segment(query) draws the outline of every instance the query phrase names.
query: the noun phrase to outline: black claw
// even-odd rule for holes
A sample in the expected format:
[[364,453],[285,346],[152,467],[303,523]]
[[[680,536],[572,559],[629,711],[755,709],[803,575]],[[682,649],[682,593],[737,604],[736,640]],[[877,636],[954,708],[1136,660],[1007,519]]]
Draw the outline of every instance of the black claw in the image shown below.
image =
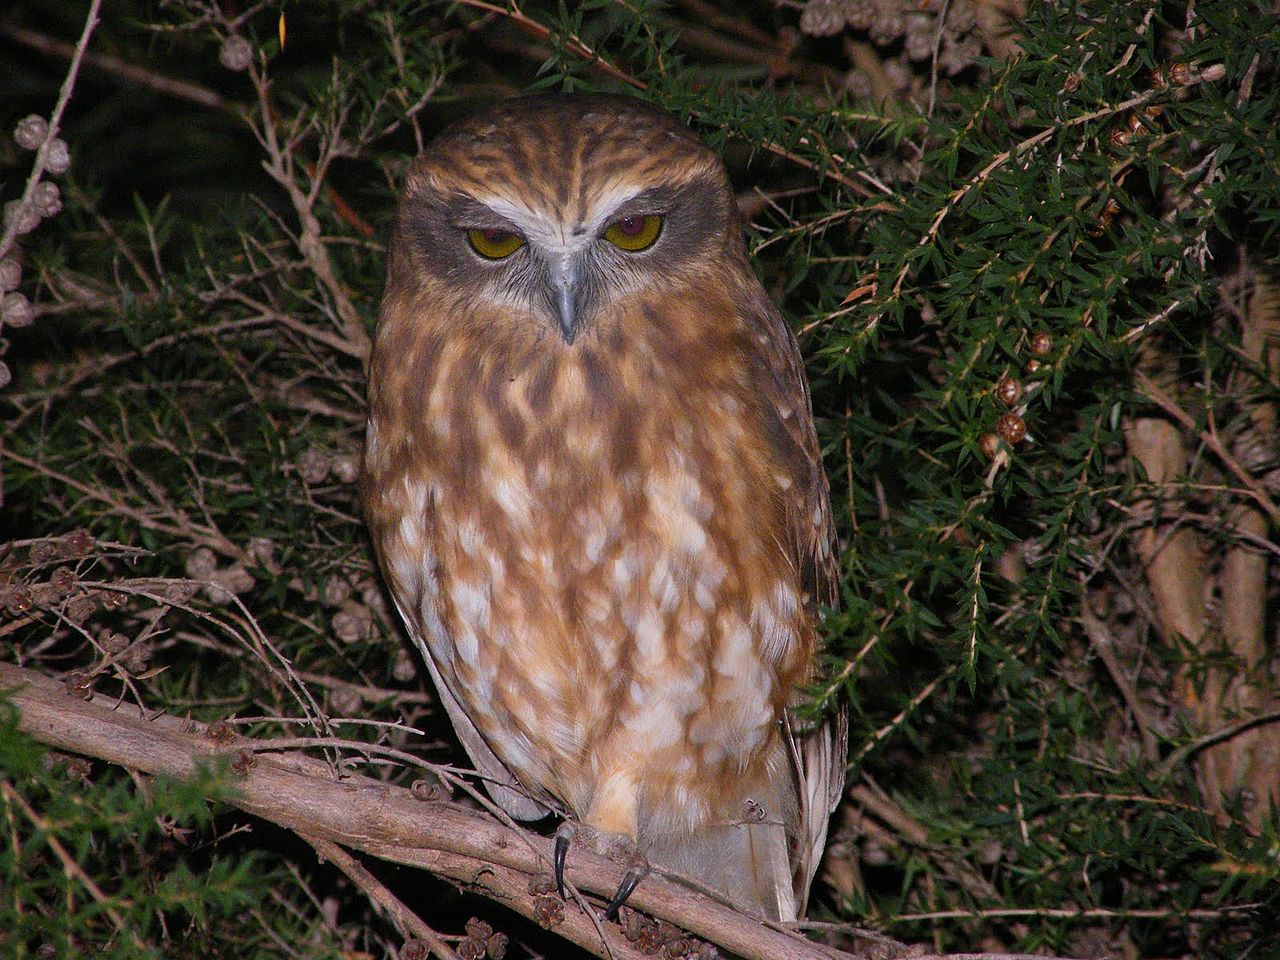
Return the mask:
[[610,920],[615,919],[619,910],[624,904],[643,878],[648,873],[648,869],[637,866],[629,869],[623,877],[614,896],[606,908],[604,914],[605,919]]
[[558,834],[555,838],[554,853],[554,870],[556,883],[559,896],[563,899],[567,899],[564,884],[564,870],[566,858],[570,843],[568,837]]

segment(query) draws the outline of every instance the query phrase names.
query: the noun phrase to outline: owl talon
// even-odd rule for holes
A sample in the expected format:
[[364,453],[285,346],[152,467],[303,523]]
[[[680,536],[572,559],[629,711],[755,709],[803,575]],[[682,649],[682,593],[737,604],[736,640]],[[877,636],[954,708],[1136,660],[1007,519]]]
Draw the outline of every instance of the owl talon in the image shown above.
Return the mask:
[[577,843],[626,867],[626,871],[604,913],[605,919],[616,919],[618,912],[638,885],[650,871],[650,864],[638,848],[634,840],[626,835],[599,831],[585,824],[566,821],[556,830],[553,861],[556,884],[561,897],[567,899],[564,884],[564,869],[570,845]]
[[564,870],[567,853],[570,845],[570,839],[566,833],[558,831],[555,838],[554,855],[554,870],[556,885],[559,896],[563,899],[567,899],[564,884]]
[[650,869],[648,862],[643,860],[633,865],[624,875],[613,897],[604,911],[604,919],[611,920],[616,918],[619,910],[626,902],[635,889],[648,873]]

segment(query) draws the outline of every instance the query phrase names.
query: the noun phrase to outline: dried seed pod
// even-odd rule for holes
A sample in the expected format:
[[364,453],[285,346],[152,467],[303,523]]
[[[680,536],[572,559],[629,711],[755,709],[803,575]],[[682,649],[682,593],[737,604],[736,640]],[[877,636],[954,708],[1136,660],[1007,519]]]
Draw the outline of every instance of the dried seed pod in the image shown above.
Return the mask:
[[995,386],[995,394],[998,400],[1007,406],[1012,406],[1020,399],[1022,391],[1020,383],[1006,374],[1001,377]]
[[1149,78],[1150,87],[1154,89],[1163,88],[1166,84],[1166,77],[1163,68],[1157,66],[1152,69]]
[[488,956],[492,960],[504,960],[509,944],[509,937],[504,933],[500,932],[496,932],[488,937],[485,944]]
[[206,738],[216,743],[225,744],[230,742],[236,739],[236,734],[229,724],[224,721],[219,720],[212,723],[206,728],[205,733]]
[[405,941],[400,951],[400,960],[429,960],[430,954],[430,947],[426,941],[414,939],[410,939]]
[[361,595],[361,602],[371,609],[375,614],[384,618],[388,618],[388,613],[382,590],[376,582],[370,581],[365,581],[360,585]]
[[14,292],[6,294],[0,302],[0,321],[5,326],[16,328],[23,328],[31,326],[33,319],[33,310],[27,297],[20,293]]
[[123,653],[129,644],[129,637],[112,630],[104,630],[97,637],[97,643],[105,653],[112,657],[116,654]]
[[259,566],[270,569],[274,564],[274,555],[276,548],[276,542],[266,537],[253,537],[248,542],[246,551],[250,559]]
[[219,49],[219,62],[225,68],[234,72],[242,72],[249,67],[253,59],[253,50],[250,44],[244,37],[237,35],[230,35],[224,40]]
[[564,922],[564,902],[555,896],[544,895],[537,898],[534,903],[534,918],[539,925],[546,929],[553,929]]
[[1073,93],[1079,88],[1082,79],[1080,74],[1074,72],[1067,75],[1063,84],[1063,90],[1067,93]]
[[41,181],[35,186],[32,196],[32,203],[39,214],[44,217],[52,217],[61,211],[62,205],[59,186],[51,181]]
[[64,681],[67,694],[87,701],[92,699],[94,693],[92,677],[83,671],[73,671],[67,675]]
[[300,456],[297,465],[300,476],[305,483],[314,485],[322,482],[327,478],[331,464],[331,458],[317,447],[308,447]]
[[85,530],[79,529],[67,534],[62,541],[67,556],[85,556],[95,547],[95,541],[92,535]]
[[66,173],[70,166],[71,160],[68,146],[62,138],[54,138],[48,145],[45,161],[45,167],[48,172],[56,176]]
[[0,293],[14,290],[20,285],[22,274],[21,265],[12,257],[5,257],[0,260]]
[[998,452],[1000,444],[1000,438],[994,433],[989,432],[981,435],[978,440],[978,446],[983,455],[989,460],[994,459]]
[[392,669],[392,676],[397,682],[406,683],[412,680],[416,675],[416,665],[406,650],[398,649],[394,658]]
[[331,712],[340,716],[352,717],[357,715],[363,706],[363,698],[359,692],[351,687],[345,686],[332,689],[329,693],[329,701]]
[[1021,442],[1025,439],[1027,431],[1025,421],[1015,413],[1006,413],[999,418],[996,429],[1000,438],[1012,446]]
[[48,581],[62,598],[68,595],[79,581],[73,569],[66,566],[56,568]]
[[353,588],[345,577],[335,574],[326,581],[323,591],[323,599],[325,604],[332,607],[340,607],[352,596]]
[[212,578],[217,569],[217,558],[211,549],[206,547],[197,547],[187,557],[184,568],[188,576],[197,580],[207,580]]
[[1033,374],[1040,368],[1041,364],[1039,360],[1033,358],[1028,360],[1025,366],[1025,372],[1028,374]]
[[40,215],[33,205],[19,200],[14,200],[5,204],[4,211],[4,222],[6,226],[12,223],[14,231],[17,235],[25,235],[34,230],[40,221]]
[[1118,127],[1113,129],[1109,135],[1109,142],[1112,147],[1116,149],[1123,148],[1129,141],[1132,135],[1130,131],[1127,127]]
[[331,626],[336,636],[345,644],[351,644],[372,637],[372,612],[364,605],[349,600],[331,619]]
[[14,138],[20,147],[27,150],[36,150],[43,144],[48,135],[49,130],[47,121],[42,116],[31,114],[19,121],[14,130]]
[[1190,65],[1184,62],[1178,62],[1171,65],[1168,69],[1168,77],[1169,81],[1178,86],[1188,86],[1192,81],[1192,71]]
[[493,934],[493,929],[491,925],[484,921],[476,917],[472,917],[464,924],[464,930],[467,936],[475,940],[485,941]]
[[253,752],[246,750],[239,750],[233,757],[230,766],[231,771],[238,776],[246,776],[256,767],[258,762],[256,756]]
[[1053,344],[1051,335],[1045,331],[1037,331],[1030,337],[1030,349],[1033,354],[1040,357],[1046,356],[1051,352]]

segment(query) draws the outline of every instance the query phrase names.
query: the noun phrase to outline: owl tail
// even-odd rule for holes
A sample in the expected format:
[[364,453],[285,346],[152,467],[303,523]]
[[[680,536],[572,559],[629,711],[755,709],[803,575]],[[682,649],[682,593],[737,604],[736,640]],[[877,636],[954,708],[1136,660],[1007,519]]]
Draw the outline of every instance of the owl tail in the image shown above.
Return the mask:
[[797,907],[793,886],[792,870],[785,827],[777,822],[753,823],[740,822],[711,826],[694,834],[667,838],[652,845],[649,852],[653,861],[696,883],[718,893],[739,909],[775,920],[785,921],[797,919]]
[[779,921],[796,920],[802,905],[797,902],[795,878],[796,824],[798,805],[795,781],[780,743],[775,762],[769,762],[765,779],[721,799],[722,818],[696,831],[653,838],[648,847],[651,860],[721,895],[739,909]]
[[828,819],[841,796],[847,743],[847,716],[843,709],[827,721],[804,729],[786,718],[783,733],[757,782],[736,788],[735,795],[722,797],[720,819],[693,833],[673,834],[649,838],[648,850],[653,861],[720,894],[738,908],[777,921],[793,921],[804,913],[812,880],[825,846]]

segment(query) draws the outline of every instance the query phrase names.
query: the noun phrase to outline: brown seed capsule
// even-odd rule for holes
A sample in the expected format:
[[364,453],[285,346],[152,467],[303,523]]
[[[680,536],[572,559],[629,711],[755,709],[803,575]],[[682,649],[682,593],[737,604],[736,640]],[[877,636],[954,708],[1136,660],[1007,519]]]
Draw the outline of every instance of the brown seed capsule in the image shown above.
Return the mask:
[[1111,131],[1109,138],[1109,142],[1112,147],[1118,149],[1124,147],[1129,141],[1131,137],[1131,132],[1125,127],[1117,127]]
[[32,204],[17,199],[4,204],[4,222],[6,227],[12,225],[14,232],[18,235],[24,235],[31,232],[39,225],[40,219],[39,213]]
[[1001,416],[997,422],[997,432],[1000,438],[1010,445],[1016,445],[1025,439],[1027,431],[1025,422],[1018,414],[1008,413]]
[[32,195],[32,202],[39,214],[43,217],[52,217],[61,211],[62,205],[59,188],[56,183],[49,181],[41,181],[34,189]]
[[109,630],[104,630],[99,634],[98,642],[105,652],[110,655],[121,653],[127,648],[130,642],[129,636]]
[[997,383],[995,389],[995,394],[998,399],[1007,406],[1011,406],[1019,400],[1022,391],[1020,383],[1007,375],[1003,375]]
[[1156,89],[1164,87],[1166,83],[1166,79],[1164,71],[1161,67],[1154,67],[1150,74],[1149,80],[1151,88]]
[[1032,336],[1030,340],[1030,349],[1033,354],[1040,357],[1046,356],[1051,352],[1053,344],[1052,338],[1050,334],[1044,331],[1037,331]]
[[214,721],[205,731],[206,738],[216,743],[227,743],[233,741],[236,737],[236,735],[230,726],[224,721]]
[[429,960],[430,954],[430,945],[424,940],[411,939],[405,941],[400,951],[400,960]]
[[1192,73],[1191,68],[1187,63],[1179,62],[1171,65],[1168,69],[1168,77],[1169,81],[1178,86],[1188,86],[1192,81]]
[[20,285],[22,274],[21,265],[12,257],[5,257],[0,260],[0,293],[14,290]]
[[90,552],[95,544],[94,538],[86,530],[80,529],[72,532],[65,537],[63,541],[66,550],[69,556],[81,556]]
[[223,42],[219,50],[219,62],[225,68],[234,72],[241,72],[249,67],[253,59],[253,50],[250,44],[244,37],[237,35],[230,35]]
[[257,759],[255,754],[247,750],[241,750],[236,752],[230,764],[231,771],[238,776],[245,776],[257,766]]
[[48,172],[56,176],[66,173],[70,166],[71,162],[68,145],[63,139],[55,137],[49,143],[46,155],[45,166]]
[[564,919],[564,902],[557,897],[553,896],[539,896],[534,903],[534,917],[537,923],[544,928],[551,929],[563,923]]
[[23,293],[13,292],[4,295],[0,303],[0,321],[3,325],[17,329],[31,326],[34,316],[32,307],[27,297]]
[[14,138],[20,147],[27,150],[36,150],[46,140],[48,133],[48,124],[44,117],[32,114],[19,121],[14,130]]
[[998,452],[1000,444],[999,437],[994,433],[987,432],[983,434],[979,437],[978,444],[980,450],[985,457],[989,460],[994,459]]
[[1130,113],[1127,118],[1127,123],[1130,131],[1135,134],[1142,132],[1144,129],[1143,118],[1141,113],[1135,111]]
[[1070,73],[1065,79],[1063,85],[1063,90],[1068,93],[1073,93],[1079,88],[1081,81],[1081,76],[1076,73]]
[[1025,366],[1025,372],[1028,374],[1033,374],[1040,368],[1041,364],[1039,360],[1033,358],[1028,360]]
[[87,701],[93,698],[93,678],[83,671],[72,671],[65,679],[66,690],[68,694]]
[[1144,108],[1143,112],[1146,117],[1151,120],[1158,119],[1164,113],[1164,106],[1157,104],[1153,104]]

